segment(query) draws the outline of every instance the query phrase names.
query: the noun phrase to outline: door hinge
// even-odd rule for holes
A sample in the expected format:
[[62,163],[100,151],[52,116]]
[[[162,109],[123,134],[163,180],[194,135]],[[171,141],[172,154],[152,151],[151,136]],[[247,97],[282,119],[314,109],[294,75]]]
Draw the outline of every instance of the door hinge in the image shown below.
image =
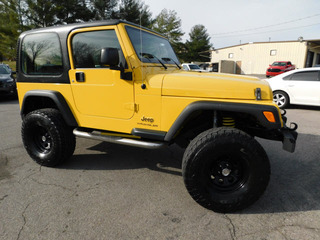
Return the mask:
[[124,108],[132,111],[138,112],[139,108],[139,105],[135,103],[125,103],[124,106]]

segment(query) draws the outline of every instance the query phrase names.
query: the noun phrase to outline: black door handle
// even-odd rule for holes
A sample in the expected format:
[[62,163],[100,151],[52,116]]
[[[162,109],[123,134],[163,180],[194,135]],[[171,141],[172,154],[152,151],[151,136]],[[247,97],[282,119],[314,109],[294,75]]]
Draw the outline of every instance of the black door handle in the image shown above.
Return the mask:
[[79,82],[85,82],[85,76],[84,72],[76,72],[76,81]]

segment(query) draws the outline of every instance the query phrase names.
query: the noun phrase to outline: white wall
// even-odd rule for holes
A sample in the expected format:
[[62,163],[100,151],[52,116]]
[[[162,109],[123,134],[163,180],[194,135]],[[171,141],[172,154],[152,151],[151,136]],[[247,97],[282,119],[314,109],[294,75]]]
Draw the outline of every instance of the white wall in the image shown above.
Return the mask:
[[[252,43],[230,47],[226,48],[218,49],[212,52],[211,62],[219,62],[223,60],[241,61],[242,74],[265,74],[267,67],[275,61],[290,61],[295,64],[297,68],[303,68],[305,63],[307,50],[307,46],[306,42],[300,42],[296,41],[294,42],[278,42],[256,43]],[[276,56],[270,56],[271,50],[276,50]],[[229,58],[229,54],[233,54],[233,58]]]

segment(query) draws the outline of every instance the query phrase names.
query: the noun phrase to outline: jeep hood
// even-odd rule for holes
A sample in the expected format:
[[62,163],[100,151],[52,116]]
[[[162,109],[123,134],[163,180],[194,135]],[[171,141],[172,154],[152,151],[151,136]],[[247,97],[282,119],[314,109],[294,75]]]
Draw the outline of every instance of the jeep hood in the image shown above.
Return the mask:
[[255,92],[255,88],[261,88],[262,99],[272,99],[272,93],[268,83],[257,78],[240,75],[213,73],[180,72],[175,72],[164,76],[162,90],[162,96],[169,96],[191,97],[202,98],[229,99],[242,99],[251,100],[256,99]]

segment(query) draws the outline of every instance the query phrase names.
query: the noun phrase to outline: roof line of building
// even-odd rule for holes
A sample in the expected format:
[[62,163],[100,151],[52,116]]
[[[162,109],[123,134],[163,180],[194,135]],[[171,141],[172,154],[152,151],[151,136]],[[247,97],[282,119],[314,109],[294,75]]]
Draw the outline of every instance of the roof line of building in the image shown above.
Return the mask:
[[280,43],[297,42],[313,42],[318,41],[316,42],[320,41],[320,39],[311,39],[309,40],[295,40],[281,41],[277,41],[261,42],[250,42],[242,44],[241,44],[230,46],[214,49],[211,50],[213,51],[220,50],[229,48],[242,46],[252,44],[258,44],[275,43]]

